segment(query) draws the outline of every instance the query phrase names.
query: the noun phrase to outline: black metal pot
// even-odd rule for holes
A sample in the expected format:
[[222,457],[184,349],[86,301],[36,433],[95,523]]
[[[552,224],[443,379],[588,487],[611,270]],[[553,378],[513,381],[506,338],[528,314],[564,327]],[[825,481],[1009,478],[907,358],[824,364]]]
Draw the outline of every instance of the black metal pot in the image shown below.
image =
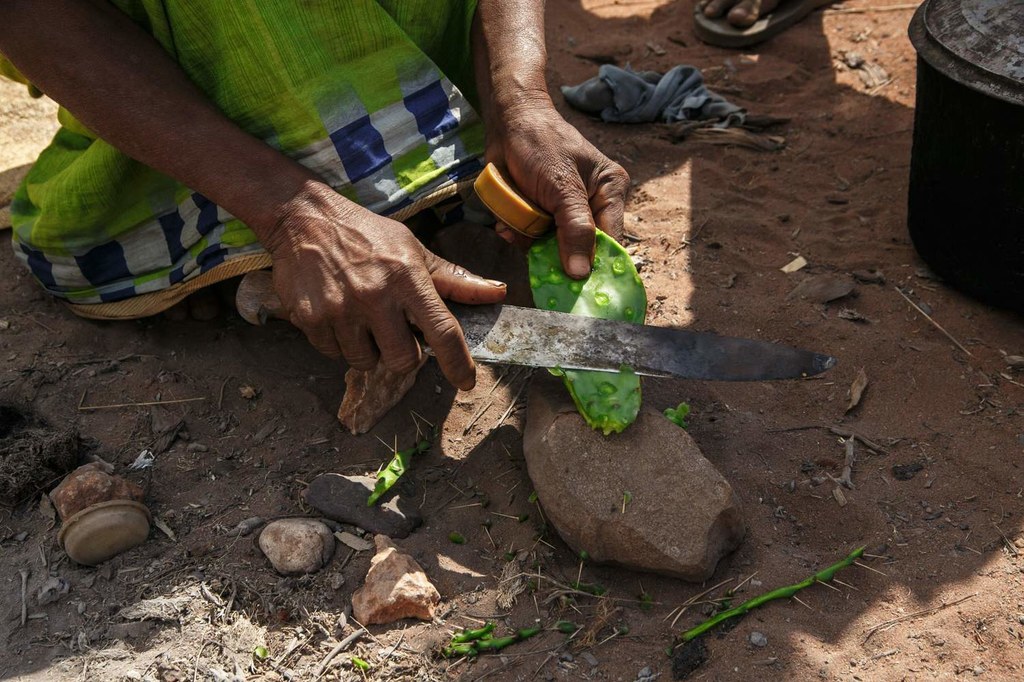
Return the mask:
[[932,269],[952,285],[990,303],[1024,312],[1024,3],[1017,0],[926,0],[914,15],[908,32],[918,55],[915,119],[909,190],[908,225],[915,248]]

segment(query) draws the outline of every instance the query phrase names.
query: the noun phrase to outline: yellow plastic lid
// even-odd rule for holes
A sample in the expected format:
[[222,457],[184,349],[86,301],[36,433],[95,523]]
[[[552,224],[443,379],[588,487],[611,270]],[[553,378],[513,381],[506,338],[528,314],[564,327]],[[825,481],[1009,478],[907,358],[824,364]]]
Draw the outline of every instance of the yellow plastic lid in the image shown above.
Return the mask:
[[539,237],[550,229],[552,222],[552,217],[520,194],[492,163],[488,163],[474,183],[474,188],[479,198],[498,219],[517,231],[531,238]]

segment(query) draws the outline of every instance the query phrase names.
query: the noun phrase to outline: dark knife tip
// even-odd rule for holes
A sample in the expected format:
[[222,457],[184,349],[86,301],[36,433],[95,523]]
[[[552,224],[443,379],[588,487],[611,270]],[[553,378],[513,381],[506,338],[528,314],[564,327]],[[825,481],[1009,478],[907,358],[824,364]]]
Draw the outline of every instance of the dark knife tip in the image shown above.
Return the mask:
[[818,374],[826,371],[834,367],[838,362],[837,358],[826,355],[816,354],[814,361],[814,374]]

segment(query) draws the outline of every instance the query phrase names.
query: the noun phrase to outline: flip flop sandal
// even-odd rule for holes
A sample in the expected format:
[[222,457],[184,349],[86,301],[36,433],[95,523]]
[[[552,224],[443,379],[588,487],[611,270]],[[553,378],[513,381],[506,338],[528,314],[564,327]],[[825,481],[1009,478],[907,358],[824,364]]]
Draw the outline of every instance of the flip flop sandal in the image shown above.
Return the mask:
[[729,24],[725,16],[717,18],[708,18],[703,12],[699,2],[694,6],[694,29],[698,38],[704,42],[715,46],[727,48],[742,48],[764,41],[782,32],[800,21],[815,10],[837,0],[782,0],[781,5],[773,11],[757,20],[754,24],[746,28],[740,28]]

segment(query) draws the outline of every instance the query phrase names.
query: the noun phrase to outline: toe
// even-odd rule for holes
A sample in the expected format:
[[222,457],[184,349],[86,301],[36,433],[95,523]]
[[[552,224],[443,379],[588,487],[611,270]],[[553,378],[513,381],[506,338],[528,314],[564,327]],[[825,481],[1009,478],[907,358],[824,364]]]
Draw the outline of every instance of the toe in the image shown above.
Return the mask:
[[704,15],[710,18],[717,18],[723,16],[736,2],[736,0],[708,0],[702,7]]
[[748,27],[754,23],[759,17],[761,4],[759,0],[742,0],[729,11],[727,18],[728,22],[734,26],[742,28]]
[[745,28],[751,26],[760,18],[771,12],[777,7],[779,0],[740,0],[729,12],[727,19],[730,24],[740,28]]

